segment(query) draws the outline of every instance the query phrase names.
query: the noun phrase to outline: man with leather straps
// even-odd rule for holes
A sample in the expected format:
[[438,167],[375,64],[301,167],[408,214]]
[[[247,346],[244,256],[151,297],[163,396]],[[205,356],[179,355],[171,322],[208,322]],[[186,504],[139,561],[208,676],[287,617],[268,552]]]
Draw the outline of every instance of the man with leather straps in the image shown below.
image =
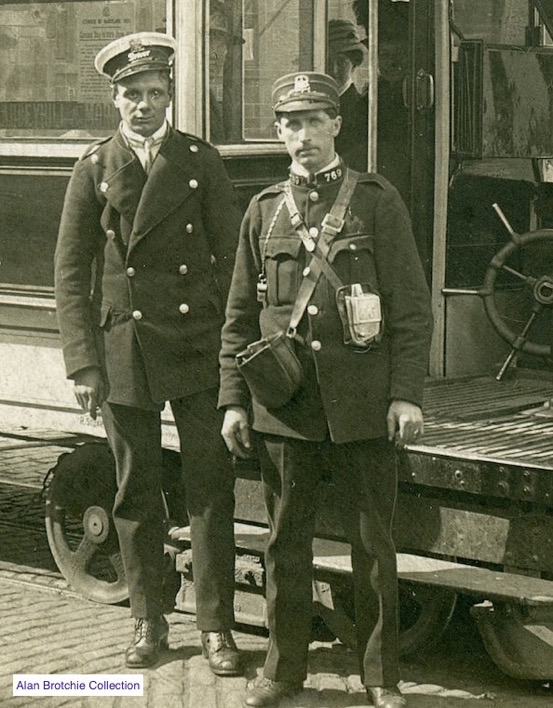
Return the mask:
[[[314,488],[325,472],[331,472],[345,533],[351,543],[360,675],[370,701],[378,708],[397,708],[406,704],[398,688],[398,602],[396,557],[391,532],[397,482],[395,447],[411,442],[424,430],[421,403],[432,328],[429,293],[411,230],[409,216],[395,188],[377,174],[352,174],[334,150],[334,140],[340,128],[338,86],[330,76],[309,72],[284,76],[274,84],[273,99],[277,132],[292,160],[289,181],[266,189],[252,199],[243,222],[222,335],[220,406],[226,411],[222,433],[231,452],[243,457],[251,453],[251,426],[260,435],[259,454],[270,532],[266,555],[269,644],[262,678],[247,691],[244,706],[271,706],[300,691],[306,675],[312,611],[312,541],[315,524]],[[381,305],[382,320],[375,319],[378,331],[358,342],[349,335],[364,331],[365,322],[345,318],[338,304],[337,293],[324,271],[319,275],[293,340],[303,371],[303,383],[290,400],[279,407],[267,408],[252,398],[234,358],[252,342],[288,328],[301,285],[320,268],[311,255],[316,248],[327,249],[326,260],[344,287],[353,310],[376,314]],[[342,207],[343,223],[330,214],[345,181],[354,190]],[[289,190],[301,219],[292,221],[285,191]],[[252,403],[253,424],[247,415]]]
[[113,513],[130,594],[131,612],[135,620],[135,634],[126,654],[126,665],[134,668],[152,665],[167,642],[168,630],[161,593],[165,531],[165,516],[161,488],[162,460],[160,411],[169,400],[181,445],[186,504],[191,527],[198,624],[204,652],[214,673],[232,676],[240,672],[239,655],[232,636],[234,583],[234,477],[231,458],[220,438],[221,413],[217,411],[219,341],[241,216],[220,156],[210,143],[171,128],[165,116],[173,95],[171,68],[176,42],[165,34],[144,32],[116,39],[100,51],[95,60],[96,69],[110,79],[113,100],[122,120],[115,135],[90,147],[76,164],[66,194],[55,259],[57,309],[66,368],[80,405],[94,418],[99,405],[117,469],[117,492]]

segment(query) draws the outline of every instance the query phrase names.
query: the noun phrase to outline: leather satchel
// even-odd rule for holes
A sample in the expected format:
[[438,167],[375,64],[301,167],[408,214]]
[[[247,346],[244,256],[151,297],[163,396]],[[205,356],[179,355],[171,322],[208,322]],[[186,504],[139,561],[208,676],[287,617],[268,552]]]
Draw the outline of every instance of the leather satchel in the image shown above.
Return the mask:
[[293,340],[282,331],[261,339],[248,345],[246,349],[236,355],[237,366],[248,386],[253,397],[262,405],[268,408],[280,407],[288,402],[294,395],[301,385],[303,374],[301,364],[295,353]]

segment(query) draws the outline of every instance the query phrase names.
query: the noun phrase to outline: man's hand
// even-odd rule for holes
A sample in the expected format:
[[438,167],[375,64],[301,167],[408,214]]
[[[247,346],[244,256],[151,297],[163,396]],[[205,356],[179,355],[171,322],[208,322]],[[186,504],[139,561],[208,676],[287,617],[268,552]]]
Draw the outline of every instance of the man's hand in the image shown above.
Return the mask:
[[251,445],[250,428],[247,413],[244,408],[237,406],[228,406],[225,412],[221,433],[229,451],[234,455],[241,458],[247,458],[251,450]]
[[390,442],[394,442],[398,448],[402,448],[407,444],[413,443],[424,431],[423,415],[421,408],[417,405],[407,401],[401,400],[395,400],[390,403],[387,419],[388,438]]
[[77,372],[74,376],[74,382],[75,386],[74,391],[77,400],[83,411],[88,412],[91,418],[95,420],[97,416],[97,409],[102,403],[105,397],[105,387],[100,369],[96,367],[90,367]]

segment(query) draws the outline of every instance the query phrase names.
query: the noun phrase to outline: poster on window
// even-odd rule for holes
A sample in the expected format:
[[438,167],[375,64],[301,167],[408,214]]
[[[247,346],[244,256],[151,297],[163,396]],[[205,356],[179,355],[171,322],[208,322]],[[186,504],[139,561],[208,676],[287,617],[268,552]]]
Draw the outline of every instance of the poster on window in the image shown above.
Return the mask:
[[106,83],[104,78],[95,71],[94,64],[94,59],[99,50],[111,41],[117,38],[135,32],[135,6],[134,2],[108,2],[100,7],[98,3],[88,4],[82,3],[77,7],[76,22],[77,30],[79,82],[79,92],[78,101],[85,102],[106,101]]

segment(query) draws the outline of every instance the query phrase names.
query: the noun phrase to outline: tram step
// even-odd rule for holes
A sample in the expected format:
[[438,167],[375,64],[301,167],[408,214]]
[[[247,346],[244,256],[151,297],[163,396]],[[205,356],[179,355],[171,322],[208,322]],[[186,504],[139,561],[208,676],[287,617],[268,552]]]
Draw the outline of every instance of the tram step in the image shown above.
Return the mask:
[[[496,571],[443,560],[399,552],[397,556],[399,578],[404,581],[438,587],[496,602],[510,602],[529,607],[553,607],[553,581],[507,572]],[[235,542],[237,550],[237,582],[245,581],[258,589],[262,583],[262,559],[268,536],[268,528],[251,524],[235,523]],[[313,564],[316,571],[345,575],[351,575],[351,564],[349,544],[338,541],[316,538],[313,544],[314,559]],[[172,530],[173,538],[186,544],[190,542],[189,527]],[[177,556],[177,570],[185,573],[190,561]],[[247,565],[250,556],[252,561],[251,567]]]

